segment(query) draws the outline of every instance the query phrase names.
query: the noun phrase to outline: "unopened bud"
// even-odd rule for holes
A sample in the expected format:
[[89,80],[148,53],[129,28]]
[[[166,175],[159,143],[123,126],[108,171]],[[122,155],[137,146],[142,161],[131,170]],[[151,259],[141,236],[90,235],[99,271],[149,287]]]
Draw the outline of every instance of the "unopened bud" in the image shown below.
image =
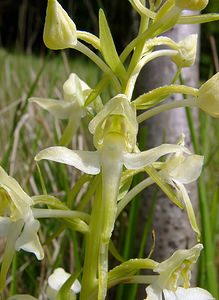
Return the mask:
[[219,117],[219,72],[218,72],[200,87],[199,92],[198,99],[197,97],[198,107],[200,108],[206,112],[210,115],[214,117]]
[[198,38],[197,34],[191,34],[178,43],[179,48],[178,53],[176,56],[172,57],[172,60],[180,67],[188,67],[193,65],[195,61],[197,48],[197,38]]
[[76,28],[75,24],[62,7],[56,0],[48,0],[48,3],[43,37],[45,45],[49,48],[55,50],[63,49],[71,47],[77,43]]

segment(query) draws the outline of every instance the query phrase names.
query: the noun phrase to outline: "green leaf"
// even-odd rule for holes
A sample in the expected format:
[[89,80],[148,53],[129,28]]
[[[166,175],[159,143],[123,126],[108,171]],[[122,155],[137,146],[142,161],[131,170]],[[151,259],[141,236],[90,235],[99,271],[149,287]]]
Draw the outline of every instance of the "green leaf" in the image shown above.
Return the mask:
[[100,47],[105,60],[110,67],[116,75],[118,75],[123,81],[127,76],[127,74],[125,68],[120,59],[116,50],[115,46],[109,27],[104,13],[102,9],[100,9],[99,14],[99,18],[100,38]]

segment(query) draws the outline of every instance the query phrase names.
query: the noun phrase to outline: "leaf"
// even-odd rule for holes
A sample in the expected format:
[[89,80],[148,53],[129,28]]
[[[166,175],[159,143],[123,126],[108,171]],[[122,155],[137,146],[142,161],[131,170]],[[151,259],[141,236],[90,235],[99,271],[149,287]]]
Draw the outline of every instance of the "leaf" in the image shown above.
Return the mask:
[[109,27],[104,13],[102,9],[100,9],[99,14],[99,18],[100,38],[100,46],[105,60],[110,67],[116,75],[117,75],[122,79],[126,79],[127,75],[125,68],[120,59],[116,50],[115,46]]

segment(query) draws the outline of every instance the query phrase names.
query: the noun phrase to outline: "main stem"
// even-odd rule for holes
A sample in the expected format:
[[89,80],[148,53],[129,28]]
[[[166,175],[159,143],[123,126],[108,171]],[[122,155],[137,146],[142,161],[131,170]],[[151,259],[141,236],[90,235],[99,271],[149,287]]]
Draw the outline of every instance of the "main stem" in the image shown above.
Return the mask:
[[[93,204],[91,216],[90,225],[89,224],[90,229],[86,236],[85,255],[84,265],[83,268],[82,287],[80,295],[80,300],[87,300],[92,293],[96,288],[98,284],[97,274],[98,270],[98,260],[100,244],[100,238],[102,230],[103,216],[103,208],[102,193],[101,195],[102,188],[97,189]],[[99,175],[95,178],[101,186],[101,179]]]

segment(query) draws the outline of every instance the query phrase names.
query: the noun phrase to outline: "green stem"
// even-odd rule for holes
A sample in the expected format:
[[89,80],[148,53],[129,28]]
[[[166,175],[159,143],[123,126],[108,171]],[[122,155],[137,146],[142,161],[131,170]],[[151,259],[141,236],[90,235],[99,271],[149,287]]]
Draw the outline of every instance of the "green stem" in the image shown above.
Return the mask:
[[194,100],[196,99],[190,99],[186,100],[182,100],[171,102],[169,102],[154,108],[147,111],[137,117],[138,124],[156,115],[168,110],[176,108],[187,107],[197,107],[197,102]]
[[116,91],[119,92],[121,91],[121,87],[119,82],[117,78],[109,67],[105,64],[103,60],[99,57],[92,51],[86,46],[82,44],[82,43],[78,41],[76,45],[71,47],[73,48],[71,49],[75,49],[82,53],[91,59],[104,73],[110,75],[112,82]]
[[[98,260],[100,245],[100,239],[102,231],[103,215],[102,187],[100,185],[98,189],[97,189],[93,204],[88,234],[86,236],[85,254],[83,270],[82,285],[80,296],[80,300],[87,300],[92,293],[97,287],[98,282],[97,278],[98,264]],[[101,185],[100,176],[96,176],[95,180]]]
[[126,86],[125,93],[127,95],[128,99],[131,99],[132,95],[135,85],[137,78],[141,70],[146,64],[152,60],[162,56],[167,56],[169,57],[174,56],[179,52],[175,50],[159,50],[154,52],[153,52],[146,55],[137,61],[135,66],[130,74],[128,82]]
[[140,43],[150,38],[152,38],[166,31],[172,27],[174,26],[178,19],[181,11],[182,10],[176,7],[173,7],[172,9],[156,22],[155,22],[146,30],[142,33],[140,34],[127,45],[120,56],[121,61],[124,62],[135,47]]
[[130,190],[118,204],[117,213],[117,218],[123,210],[134,197],[147,187],[154,183],[154,181],[150,178],[146,178],[146,179],[137,184],[135,187]]
[[80,219],[87,222],[89,221],[89,215],[86,213],[77,211],[67,210],[49,209],[43,209],[33,208],[32,210],[35,218],[69,218]]

